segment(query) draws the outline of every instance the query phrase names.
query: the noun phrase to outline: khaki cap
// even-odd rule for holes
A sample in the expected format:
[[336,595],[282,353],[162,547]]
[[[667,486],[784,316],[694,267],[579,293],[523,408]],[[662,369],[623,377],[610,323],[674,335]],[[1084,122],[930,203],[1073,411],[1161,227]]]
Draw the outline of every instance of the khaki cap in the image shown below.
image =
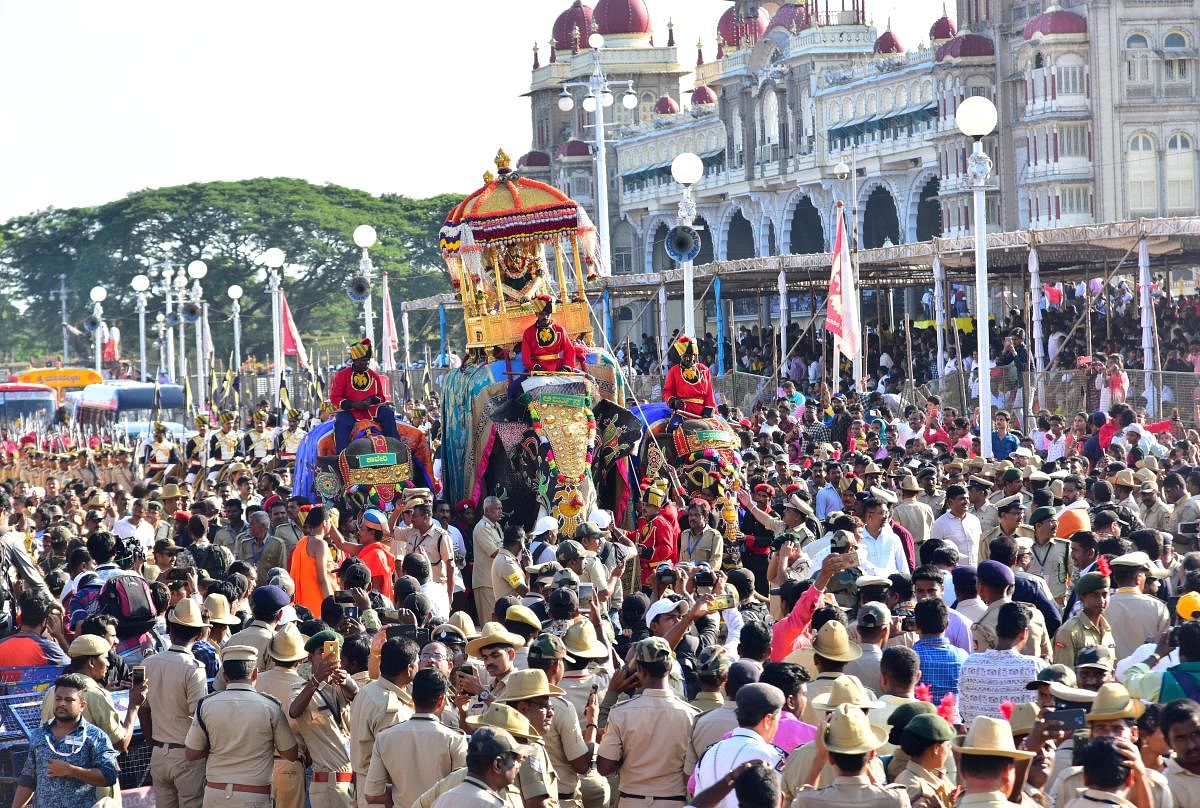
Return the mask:
[[903,492],[914,493],[920,493],[922,490],[915,477],[910,474],[906,474],[901,480],[899,486],[899,490]]
[[107,655],[112,648],[107,639],[96,635],[84,634],[76,637],[70,644],[67,654],[72,658]]
[[174,624],[196,628],[201,628],[207,625],[203,618],[200,605],[190,597],[185,597],[176,603],[167,614],[167,621]]
[[983,756],[1002,757],[1017,760],[1025,760],[1032,759],[1036,753],[1016,749],[1013,735],[1010,725],[1004,720],[987,716],[977,716],[972,723],[970,729],[958,748],[959,753]]
[[1147,469],[1156,472],[1161,469],[1156,456],[1152,455],[1148,455],[1136,463],[1137,468]]
[[1049,682],[1049,690],[1052,696],[1057,700],[1077,705],[1090,704],[1095,700],[1096,692],[1075,687],[1071,687],[1058,682]]
[[1151,577],[1158,578],[1168,577],[1170,572],[1154,565],[1147,553],[1140,551],[1135,551],[1114,558],[1109,562],[1111,566],[1139,568],[1147,570]]
[[497,698],[496,702],[505,703],[518,702],[533,698],[548,696],[564,696],[565,692],[561,688],[549,684],[545,672],[539,668],[512,671],[505,679],[505,686],[502,697]]
[[222,662],[233,661],[243,661],[257,663],[258,657],[258,652],[256,648],[252,646],[248,646],[236,645],[223,647],[221,656]]
[[504,618],[507,621],[512,621],[521,623],[527,625],[536,630],[540,631],[542,627],[541,622],[530,608],[519,604],[515,604],[507,609]]
[[883,730],[872,725],[866,713],[852,705],[842,705],[834,709],[828,725],[824,730],[824,744],[829,751],[840,754],[863,754],[877,749],[887,743],[887,735]]
[[448,618],[447,623],[460,631],[467,640],[473,639],[479,636],[479,632],[476,627],[473,620],[470,615],[462,611],[456,611]]
[[1141,701],[1132,697],[1126,687],[1122,684],[1113,682],[1102,685],[1096,693],[1095,698],[1086,716],[1088,721],[1108,721],[1122,719],[1136,720],[1145,712],[1145,706]]
[[166,483],[159,492],[160,500],[183,498],[184,494],[180,486],[174,483]]
[[524,638],[505,629],[502,624],[494,622],[486,622],[483,627],[482,631],[476,638],[469,641],[466,648],[468,655],[478,657],[481,650],[487,647],[499,645],[505,645],[520,649],[524,644]]
[[268,653],[271,658],[280,662],[289,662],[302,660],[307,658],[308,654],[304,649],[304,639],[295,623],[288,623],[272,637]]
[[1122,486],[1131,488],[1136,487],[1137,483],[1134,473],[1131,469],[1126,468],[1119,471],[1109,480],[1115,486]]
[[590,621],[586,620],[578,620],[570,625],[562,636],[563,645],[570,656],[579,659],[602,659],[608,657],[609,653],[608,647],[598,639],[596,632]]
[[224,625],[240,625],[241,620],[231,614],[229,602],[224,595],[217,593],[212,593],[205,598],[204,605],[208,610],[210,615],[209,622]]
[[830,660],[840,662],[847,662],[855,660],[862,656],[862,650],[860,645],[850,640],[846,626],[839,621],[833,620],[823,625],[814,639],[812,645],[815,654]]
[[830,690],[816,696],[810,701],[810,705],[819,710],[828,711],[835,709],[840,706],[845,705],[867,709],[884,706],[883,702],[876,700],[873,693],[864,687],[860,680],[855,676],[848,674],[843,674],[835,679]]
[[522,714],[507,704],[493,702],[481,715],[466,717],[466,724],[472,728],[488,726],[493,727],[506,732],[517,738],[526,740],[541,738],[539,734]]
[[1041,709],[1036,702],[1023,702],[1014,705],[1012,712],[1008,719],[1009,726],[1014,737],[1029,734],[1041,714]]

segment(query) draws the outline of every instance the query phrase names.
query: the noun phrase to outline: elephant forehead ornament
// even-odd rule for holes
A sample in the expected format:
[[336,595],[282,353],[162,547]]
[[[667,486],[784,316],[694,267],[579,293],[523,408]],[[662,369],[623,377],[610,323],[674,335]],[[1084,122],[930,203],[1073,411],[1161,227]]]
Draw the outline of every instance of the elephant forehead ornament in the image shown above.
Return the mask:
[[549,472],[541,484],[539,494],[547,512],[559,518],[563,535],[573,535],[574,531],[588,516],[596,494],[591,482],[593,457],[597,432],[596,420],[592,412],[592,396],[587,393],[552,392],[539,390],[529,397],[527,405],[534,432],[543,448]]

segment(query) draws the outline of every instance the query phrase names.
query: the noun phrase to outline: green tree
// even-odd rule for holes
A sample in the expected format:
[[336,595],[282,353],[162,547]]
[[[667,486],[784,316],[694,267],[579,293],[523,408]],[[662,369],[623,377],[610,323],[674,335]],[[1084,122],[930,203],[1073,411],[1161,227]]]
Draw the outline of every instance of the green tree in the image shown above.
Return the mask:
[[[286,253],[284,290],[296,324],[306,341],[356,340],[362,332],[360,309],[345,296],[345,283],[359,272],[360,251],[351,240],[354,227],[371,223],[380,239],[370,252],[375,270],[388,273],[393,304],[451,290],[437,247],[437,234],[446,213],[461,198],[449,194],[418,200],[398,195],[373,196],[365,192],[333,185],[318,186],[297,179],[259,179],[243,181],[202,183],[143,191],[95,208],[51,209],[12,219],[0,226],[0,291],[10,303],[0,309],[0,355],[23,357],[57,351],[60,344],[59,276],[65,276],[68,298],[68,322],[77,330],[68,362],[87,361],[91,337],[81,330],[90,310],[88,291],[97,284],[108,288],[104,319],[121,327],[125,356],[135,355],[138,325],[131,279],[138,273],[151,274],[155,281],[148,307],[148,341],[154,337],[154,315],[163,309],[161,269],[169,267],[180,273],[192,259],[204,259],[210,270],[203,282],[215,352],[224,360],[232,351],[231,301],[225,293],[231,283],[243,286],[242,312],[243,356],[271,356],[270,300],[260,256],[270,246]],[[156,365],[157,354],[150,350],[150,364]]]

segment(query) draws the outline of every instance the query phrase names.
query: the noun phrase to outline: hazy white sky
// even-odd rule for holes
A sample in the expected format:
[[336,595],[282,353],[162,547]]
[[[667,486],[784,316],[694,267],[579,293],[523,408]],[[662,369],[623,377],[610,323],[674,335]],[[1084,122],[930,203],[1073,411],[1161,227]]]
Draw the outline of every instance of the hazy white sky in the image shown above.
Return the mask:
[[[280,175],[416,196],[473,190],[499,145],[515,157],[529,148],[530,126],[527,92],[534,40],[541,44],[544,61],[553,21],[571,0],[170,0],[0,0],[0,75],[7,77],[0,109],[0,220],[41,208],[101,204],[140,189],[193,182]],[[660,44],[665,42],[667,18],[673,18],[683,64],[694,64],[696,39],[703,38],[707,59],[714,58],[716,22],[730,0],[648,0]],[[867,0],[868,16],[882,29],[891,16],[894,30],[908,48],[925,39],[930,24],[941,12],[942,0]]]

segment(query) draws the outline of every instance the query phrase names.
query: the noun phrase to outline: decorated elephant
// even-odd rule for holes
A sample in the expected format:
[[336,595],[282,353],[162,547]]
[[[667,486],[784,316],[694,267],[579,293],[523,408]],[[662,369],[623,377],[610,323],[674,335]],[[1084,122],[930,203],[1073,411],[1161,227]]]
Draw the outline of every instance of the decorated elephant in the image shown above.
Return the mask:
[[296,468],[293,480],[293,493],[316,500],[340,504],[348,502],[389,509],[406,488],[433,488],[428,446],[421,431],[408,425],[397,425],[402,439],[383,437],[370,421],[358,424],[352,434],[356,437],[341,454],[333,454],[333,421],[327,421],[316,426],[306,436],[296,453]]
[[619,522],[624,521],[630,497],[635,490],[628,460],[641,434],[640,420],[621,405],[624,393],[616,360],[607,352],[591,349],[588,359],[588,375],[573,373],[524,374],[518,359],[473,364],[447,375],[443,388],[443,475],[447,497],[478,502],[489,493],[500,497],[509,521],[531,529],[538,516],[548,514],[559,518],[564,535],[569,536],[598,507],[613,510]]

